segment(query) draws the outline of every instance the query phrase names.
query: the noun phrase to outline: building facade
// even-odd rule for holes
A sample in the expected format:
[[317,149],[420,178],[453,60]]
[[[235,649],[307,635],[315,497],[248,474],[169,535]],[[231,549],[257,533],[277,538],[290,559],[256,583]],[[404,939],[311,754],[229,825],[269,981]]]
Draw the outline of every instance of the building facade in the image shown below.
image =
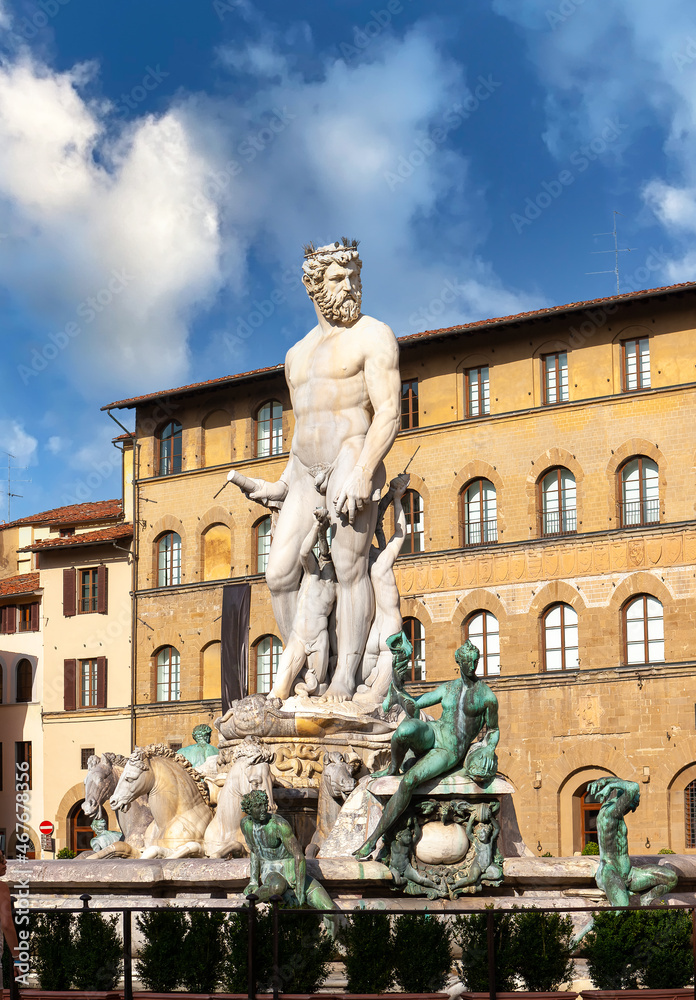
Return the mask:
[[[454,675],[453,651],[468,636],[483,651],[479,668],[499,697],[501,719],[500,770],[513,783],[520,827],[529,847],[537,853],[572,854],[593,838],[596,812],[583,798],[589,780],[608,773],[640,782],[643,802],[630,824],[630,851],[643,854],[664,847],[696,853],[696,544],[694,426],[696,419],[695,284],[565,306],[401,338],[402,428],[386,462],[391,477],[413,459],[407,504],[408,536],[396,568],[405,626],[414,640],[413,685],[417,691]],[[294,427],[281,366],[110,404],[105,410],[135,409],[133,496],[135,535],[135,741],[185,743],[194,724],[213,719],[220,709],[220,621],[224,585],[247,580],[251,588],[249,691],[268,690],[281,647],[263,576],[271,526],[268,513],[231,487],[221,490],[230,465],[250,476],[276,480],[285,465]]]
[[[129,752],[132,740],[131,703],[131,564],[132,524],[125,521],[122,501],[110,500],[59,508],[0,527],[8,567],[25,571],[0,581],[0,667],[3,677],[1,716],[2,788],[0,792],[0,828],[11,856],[17,852],[17,837],[25,823],[31,838],[30,852],[41,857],[38,825],[43,819],[53,822],[55,849],[66,847],[79,851],[88,849],[92,833],[81,808],[88,757],[97,751]],[[27,761],[30,787],[20,820],[15,799],[15,777]],[[111,830],[117,821],[107,807]],[[14,558],[10,555],[13,542],[17,547]]]

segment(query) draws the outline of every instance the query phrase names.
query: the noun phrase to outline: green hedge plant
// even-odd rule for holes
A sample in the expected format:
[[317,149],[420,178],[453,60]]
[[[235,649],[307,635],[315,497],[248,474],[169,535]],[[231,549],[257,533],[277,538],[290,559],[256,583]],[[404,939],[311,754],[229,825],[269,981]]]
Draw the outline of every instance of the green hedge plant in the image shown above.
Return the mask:
[[32,970],[37,976],[40,988],[44,990],[69,990],[75,971],[75,950],[73,946],[73,939],[75,918],[72,913],[56,910],[55,912],[33,915],[30,927],[30,949],[32,957]]
[[171,907],[164,907],[145,912],[137,917],[136,923],[139,930],[145,938],[145,942],[136,965],[136,972],[146,989],[155,992],[173,992],[182,982],[184,973],[182,960],[183,954],[182,944],[187,930],[186,914],[182,911]]
[[95,990],[106,991],[114,989],[121,976],[123,961],[123,946],[117,927],[118,920],[115,916],[109,918],[94,910],[87,910],[78,914],[76,919],[77,929],[73,939],[74,957],[73,985],[80,990]]
[[[462,951],[461,961],[457,966],[457,971],[467,990],[474,992],[489,992],[487,922],[487,914],[481,913],[454,918],[454,939]],[[512,991],[516,989],[515,974],[516,967],[513,940],[513,913],[504,911],[494,911],[495,974],[497,991]]]
[[393,981],[393,964],[390,919],[387,914],[374,910],[359,909],[347,919],[346,925],[340,933],[339,940],[345,949],[344,964],[347,981],[347,989],[349,993],[386,993]]
[[452,933],[448,924],[427,913],[404,913],[395,919],[393,931],[393,949],[394,977],[401,991],[409,993],[438,992],[443,989],[449,977],[452,966],[451,949]]

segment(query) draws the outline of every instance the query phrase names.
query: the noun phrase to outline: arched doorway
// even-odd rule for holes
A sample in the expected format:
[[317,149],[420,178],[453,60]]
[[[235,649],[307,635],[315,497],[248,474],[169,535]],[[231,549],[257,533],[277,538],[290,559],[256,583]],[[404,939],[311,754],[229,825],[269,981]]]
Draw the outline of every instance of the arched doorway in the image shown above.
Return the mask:
[[82,852],[91,850],[90,842],[94,835],[89,819],[84,813],[82,809],[83,799],[72,807],[68,815],[68,846],[77,854]]

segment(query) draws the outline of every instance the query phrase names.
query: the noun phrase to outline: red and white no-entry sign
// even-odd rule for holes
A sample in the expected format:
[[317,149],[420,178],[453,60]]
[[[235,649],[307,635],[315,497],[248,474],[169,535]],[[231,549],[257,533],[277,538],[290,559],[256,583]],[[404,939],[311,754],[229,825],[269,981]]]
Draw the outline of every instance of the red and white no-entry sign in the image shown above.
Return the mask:
[[39,831],[42,835],[49,836],[54,832],[54,826],[49,820],[45,820],[40,823],[39,827]]

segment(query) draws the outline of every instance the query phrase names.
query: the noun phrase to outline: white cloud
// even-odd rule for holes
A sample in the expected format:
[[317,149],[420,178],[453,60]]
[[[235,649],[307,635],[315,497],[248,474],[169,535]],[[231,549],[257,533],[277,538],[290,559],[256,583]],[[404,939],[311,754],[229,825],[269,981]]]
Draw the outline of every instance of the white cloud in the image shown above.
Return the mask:
[[[0,419],[0,451],[10,453],[16,462],[12,464],[16,466],[35,464],[37,460],[36,454],[38,442],[36,438],[26,432],[23,424],[19,421],[11,419]],[[6,455],[1,455],[2,464],[6,465]]]
[[[373,43],[363,62],[326,61],[322,78],[305,80],[268,37],[251,51],[225,50],[220,58],[257,76],[257,90],[251,105],[242,110],[194,97],[180,110],[208,159],[233,165],[220,192],[222,226],[238,233],[244,242],[261,242],[262,252],[300,273],[299,247],[310,238],[324,243],[345,234],[362,240],[365,311],[376,313],[404,334],[422,328],[414,317],[442,292],[446,281],[456,282],[459,290],[437,320],[444,325],[542,304],[539,296],[503,291],[496,276],[476,259],[476,247],[486,230],[484,197],[468,179],[468,160],[446,142],[434,143],[430,138],[433,128],[444,126],[466,138],[468,115],[455,111],[472,95],[460,66],[442,54],[435,29],[422,22],[401,40],[381,38]],[[471,114],[485,115],[497,97],[495,81],[489,94]],[[221,125],[212,135],[206,124],[212,118]],[[269,265],[269,287],[279,280]]]
[[[0,245],[4,284],[60,338],[66,323],[76,323],[80,331],[70,342],[70,365],[99,392],[116,384],[137,388],[174,383],[186,375],[188,322],[191,310],[207,300],[220,287],[218,218],[214,203],[200,194],[205,168],[175,110],[158,119],[143,116],[114,139],[108,134],[106,111],[82,97],[78,89],[87,82],[88,70],[83,66],[57,74],[24,56],[17,63],[0,66],[0,227],[10,235]],[[202,211],[186,210],[197,195]],[[234,257],[233,241],[228,242],[227,255]],[[50,349],[43,357],[56,356]]]
[[46,445],[46,449],[52,454],[57,455],[64,449],[66,442],[59,435],[54,435],[48,438]]
[[486,115],[496,87],[475,111],[460,116],[455,109],[472,96],[460,66],[442,54],[435,28],[422,22],[402,39],[375,39],[361,62],[326,61],[323,72],[306,79],[265,26],[244,52],[225,50],[219,59],[251,76],[257,86],[245,106],[199,94],[179,97],[161,117],[147,115],[115,128],[108,105],[88,98],[96,67],[86,64],[58,74],[26,54],[0,66],[0,229],[10,235],[0,245],[2,282],[47,331],[41,342],[27,345],[27,366],[38,356],[62,366],[87,394],[129,394],[184,382],[190,365],[189,344],[191,320],[224,288],[232,291],[241,314],[246,309],[245,262],[250,246],[267,263],[269,292],[287,266],[299,275],[301,243],[355,235],[363,242],[365,310],[388,320],[399,334],[422,329],[424,308],[430,326],[444,326],[480,317],[519,311],[544,303],[539,295],[507,291],[476,251],[486,230],[485,195],[468,179],[468,158],[429,138],[434,126],[456,129],[465,144],[468,114]]

